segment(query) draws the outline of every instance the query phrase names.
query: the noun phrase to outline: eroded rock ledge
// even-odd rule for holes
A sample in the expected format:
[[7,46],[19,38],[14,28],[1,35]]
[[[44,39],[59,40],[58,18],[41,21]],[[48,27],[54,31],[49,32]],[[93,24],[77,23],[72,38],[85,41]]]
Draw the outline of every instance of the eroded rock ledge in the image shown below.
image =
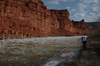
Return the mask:
[[47,9],[47,8],[41,0],[0,0],[0,38],[4,38],[2,39],[9,38],[26,38],[35,37],[52,36],[56,36],[73,35],[79,35],[83,34],[86,30],[90,30],[89,29],[85,23],[84,20],[78,22],[72,21],[69,19],[69,14],[68,10],[51,10]]

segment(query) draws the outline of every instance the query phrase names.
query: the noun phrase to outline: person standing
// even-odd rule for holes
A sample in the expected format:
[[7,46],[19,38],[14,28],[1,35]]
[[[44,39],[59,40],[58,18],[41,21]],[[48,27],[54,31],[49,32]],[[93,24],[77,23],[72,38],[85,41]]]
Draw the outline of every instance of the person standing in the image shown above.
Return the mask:
[[85,33],[82,37],[83,46],[83,50],[87,49],[86,48],[87,37]]

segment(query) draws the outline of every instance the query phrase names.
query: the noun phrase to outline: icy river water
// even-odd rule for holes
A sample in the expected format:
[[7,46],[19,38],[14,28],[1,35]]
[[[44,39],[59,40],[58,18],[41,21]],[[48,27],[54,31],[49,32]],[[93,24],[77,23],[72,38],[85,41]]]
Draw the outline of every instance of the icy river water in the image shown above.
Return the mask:
[[44,63],[45,62],[50,58],[56,55],[60,52],[65,48],[69,46],[78,40],[81,36],[75,36],[71,37],[52,37],[36,38],[20,39],[12,39],[0,40],[0,66],[39,66],[39,65]]

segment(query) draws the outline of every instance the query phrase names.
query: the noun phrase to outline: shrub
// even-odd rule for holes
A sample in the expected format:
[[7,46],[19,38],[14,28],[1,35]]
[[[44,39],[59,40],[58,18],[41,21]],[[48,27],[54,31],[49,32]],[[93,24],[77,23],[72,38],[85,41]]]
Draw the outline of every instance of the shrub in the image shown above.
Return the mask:
[[100,37],[100,32],[99,34],[100,30],[100,26],[99,28],[90,30],[89,32],[85,32],[85,34],[89,37]]

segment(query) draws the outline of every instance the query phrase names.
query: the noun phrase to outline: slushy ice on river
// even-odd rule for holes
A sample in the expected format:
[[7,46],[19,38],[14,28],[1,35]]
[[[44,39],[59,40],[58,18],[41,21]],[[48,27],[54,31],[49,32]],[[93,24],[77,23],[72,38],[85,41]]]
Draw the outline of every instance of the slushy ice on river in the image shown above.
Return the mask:
[[20,39],[10,39],[0,40],[0,66],[38,66],[42,64],[48,60],[49,59],[56,55],[60,52],[65,48],[69,46],[75,42],[81,37],[79,36],[76,36],[72,37],[52,37],[36,38]]

